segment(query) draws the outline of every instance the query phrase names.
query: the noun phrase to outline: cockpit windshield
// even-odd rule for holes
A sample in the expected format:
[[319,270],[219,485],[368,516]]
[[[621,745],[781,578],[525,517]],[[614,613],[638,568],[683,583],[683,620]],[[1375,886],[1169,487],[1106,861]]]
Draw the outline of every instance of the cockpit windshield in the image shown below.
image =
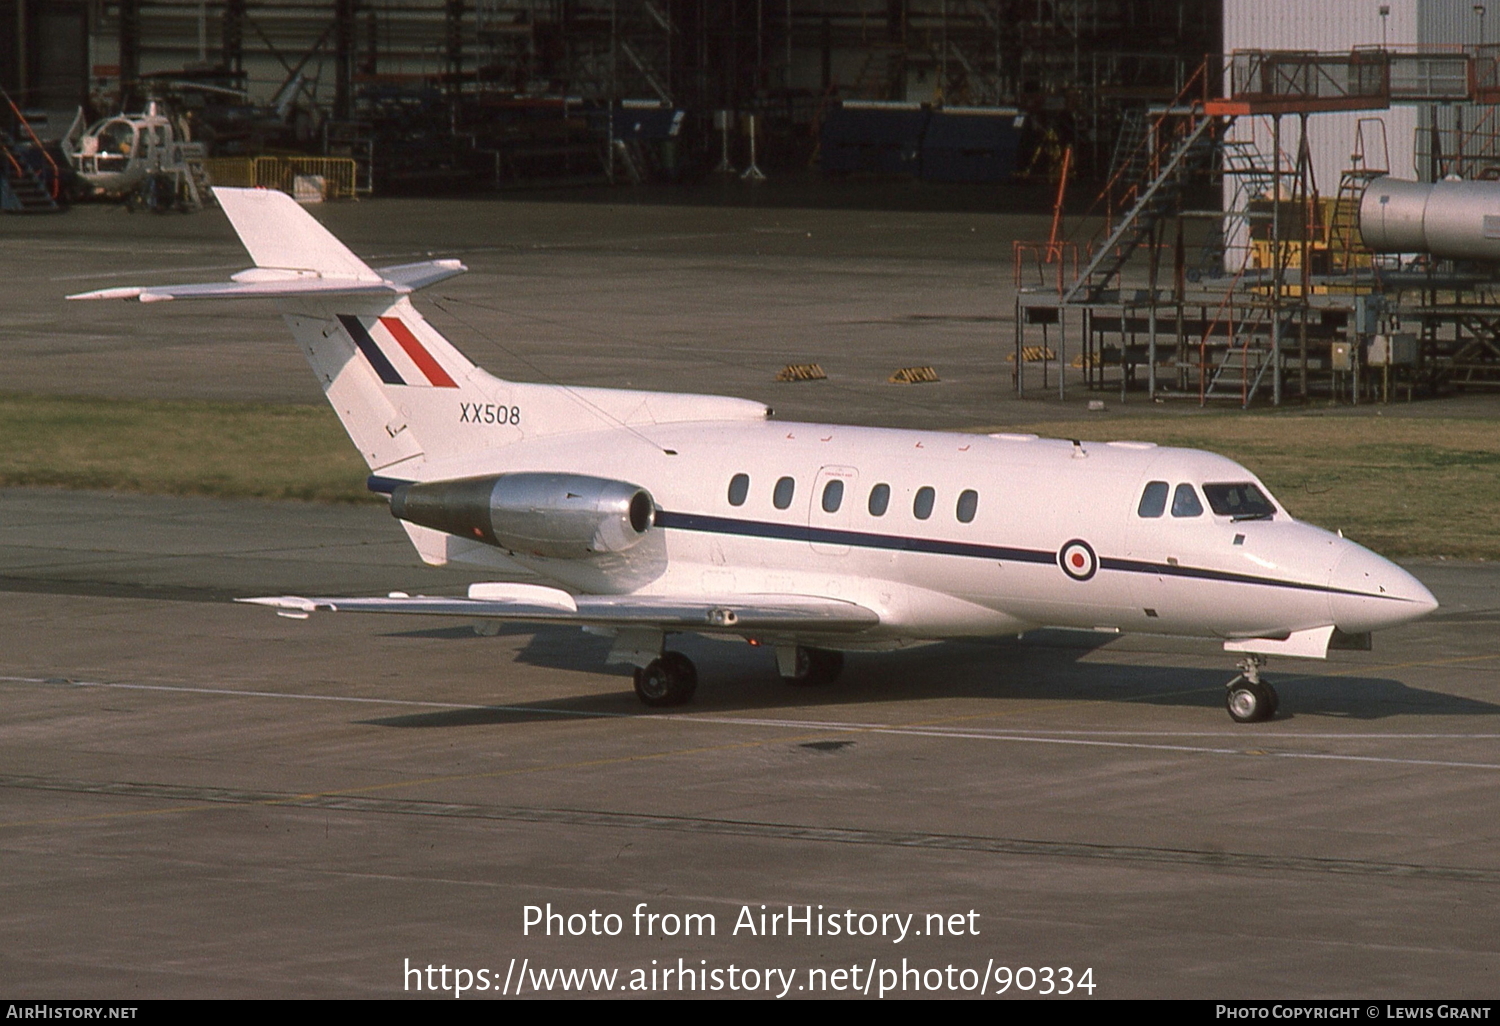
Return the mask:
[[1270,519],[1277,511],[1276,507],[1254,483],[1235,483],[1203,484],[1202,490],[1213,512],[1220,516],[1230,516],[1235,520]]
[[127,155],[131,152],[135,137],[135,128],[126,120],[113,120],[104,125],[98,132],[98,149],[100,154]]

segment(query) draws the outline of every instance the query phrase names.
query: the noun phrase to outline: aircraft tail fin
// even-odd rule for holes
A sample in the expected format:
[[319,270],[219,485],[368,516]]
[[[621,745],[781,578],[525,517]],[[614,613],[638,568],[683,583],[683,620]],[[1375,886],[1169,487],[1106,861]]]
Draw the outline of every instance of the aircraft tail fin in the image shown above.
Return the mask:
[[764,419],[765,405],[727,398],[519,383],[496,378],[473,364],[420,314],[408,297],[414,291],[467,270],[458,260],[438,260],[372,269],[289,196],[270,190],[215,188],[214,193],[256,265],[219,283],[111,288],[69,297],[73,299],[134,299],[144,303],[182,299],[273,298],[350,437],[378,478],[408,480],[464,476],[470,464],[496,465],[486,452],[527,438],[691,420]]
[[221,283],[113,288],[69,297],[75,299],[132,299],[155,302],[183,299],[274,298],[349,436],[373,471],[401,465],[408,476],[420,476],[415,467],[429,459],[451,455],[463,443],[484,447],[513,440],[499,432],[477,438],[462,435],[456,425],[466,411],[496,407],[492,393],[499,381],[481,371],[424,319],[407,297],[411,292],[466,270],[458,260],[440,260],[373,269],[288,195],[272,190],[215,188],[215,195],[256,266]]
[[214,188],[215,196],[257,267],[359,281],[380,282],[383,278],[360,259],[290,196],[277,190]]

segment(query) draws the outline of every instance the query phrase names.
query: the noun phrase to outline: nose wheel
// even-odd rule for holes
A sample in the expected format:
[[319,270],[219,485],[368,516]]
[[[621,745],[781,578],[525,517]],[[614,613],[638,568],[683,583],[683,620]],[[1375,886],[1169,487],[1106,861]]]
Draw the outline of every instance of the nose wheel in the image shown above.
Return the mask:
[[1273,718],[1279,706],[1279,697],[1274,688],[1260,678],[1260,669],[1267,663],[1264,656],[1250,655],[1239,662],[1241,673],[1226,686],[1226,708],[1232,719],[1241,723],[1261,722]]
[[636,669],[634,675],[634,689],[640,701],[648,707],[664,707],[684,704],[691,700],[697,685],[697,675],[695,666],[691,660],[680,652],[668,651],[645,666]]

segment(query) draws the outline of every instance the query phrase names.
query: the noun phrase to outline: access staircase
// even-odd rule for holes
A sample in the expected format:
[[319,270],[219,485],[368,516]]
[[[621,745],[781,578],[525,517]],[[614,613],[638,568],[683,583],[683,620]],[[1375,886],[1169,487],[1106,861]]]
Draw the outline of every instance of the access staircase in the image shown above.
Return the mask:
[[61,208],[42,176],[33,171],[26,160],[7,142],[0,138],[0,211],[22,214],[59,212]]
[[0,131],[0,210],[12,213],[44,213],[57,212],[63,209],[58,202],[62,188],[61,170],[8,92],[0,88],[0,98],[9,112],[15,136]]
[[[985,106],[1000,104],[1006,96],[1001,77],[996,43],[1003,30],[997,5],[989,0],[952,0],[948,7],[949,26],[944,35],[949,67],[949,80],[944,83],[943,102]],[[961,31],[966,22],[968,31]]]
[[[1218,148],[1217,136],[1227,123],[1206,113],[1203,100],[1191,97],[1207,82],[1206,65],[1198,70],[1172,104],[1148,118],[1142,111],[1127,118],[1117,145],[1113,171],[1095,206],[1102,202],[1108,212],[1105,229],[1091,247],[1092,257],[1061,298],[1062,305],[1095,302],[1117,276],[1138,247],[1151,236],[1158,224],[1178,211],[1183,193],[1194,174],[1208,169]],[[1125,211],[1116,223],[1113,219],[1113,211]]]
[[1202,395],[1206,399],[1233,399],[1246,406],[1255,398],[1273,364],[1270,350],[1264,346],[1232,345],[1220,353]]
[[1277,175],[1270,158],[1261,153],[1253,141],[1246,140],[1225,140],[1220,145],[1220,162],[1218,173],[1223,180],[1232,184],[1232,192],[1226,199],[1224,216],[1214,222],[1214,229],[1205,237],[1198,263],[1198,278],[1215,278],[1232,272],[1244,264],[1249,253],[1251,202],[1274,195]]

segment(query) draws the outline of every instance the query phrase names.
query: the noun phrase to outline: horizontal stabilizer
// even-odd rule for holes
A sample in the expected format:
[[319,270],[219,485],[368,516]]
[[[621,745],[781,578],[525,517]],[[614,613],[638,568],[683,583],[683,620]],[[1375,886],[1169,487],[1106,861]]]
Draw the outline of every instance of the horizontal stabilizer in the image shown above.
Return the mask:
[[257,268],[238,273],[229,282],[159,286],[133,286],[111,288],[67,296],[72,300],[136,299],[144,303],[184,299],[248,299],[362,296],[379,295],[398,297],[464,272],[468,269],[458,260],[436,260],[381,269],[377,280],[319,277],[293,272],[274,272]]
[[132,299],[147,303],[183,299],[243,299],[375,296],[399,297],[464,272],[467,268],[458,260],[436,260],[371,269],[290,196],[275,190],[214,188],[215,195],[256,266],[233,275],[231,282],[110,288],[68,296],[76,300]]
[[422,289],[465,272],[467,268],[461,261],[453,259],[443,259],[386,267],[377,269],[377,273],[387,282],[411,291]]
[[360,295],[378,295],[397,296],[411,290],[398,288],[387,282],[361,282],[350,280],[310,278],[284,281],[227,282],[149,287],[120,287],[67,296],[71,300],[137,299],[144,304],[179,299],[256,299],[318,296],[323,297]]
[[402,596],[378,598],[307,598],[295,596],[249,598],[236,601],[267,606],[285,612],[304,615],[317,611],[440,615],[610,627],[648,627],[666,630],[720,631],[742,634],[764,631],[859,632],[879,625],[879,615],[865,607],[843,600],[807,596],[747,595],[721,599],[626,595],[569,595],[561,590],[531,585],[476,585],[471,591],[471,598]]

